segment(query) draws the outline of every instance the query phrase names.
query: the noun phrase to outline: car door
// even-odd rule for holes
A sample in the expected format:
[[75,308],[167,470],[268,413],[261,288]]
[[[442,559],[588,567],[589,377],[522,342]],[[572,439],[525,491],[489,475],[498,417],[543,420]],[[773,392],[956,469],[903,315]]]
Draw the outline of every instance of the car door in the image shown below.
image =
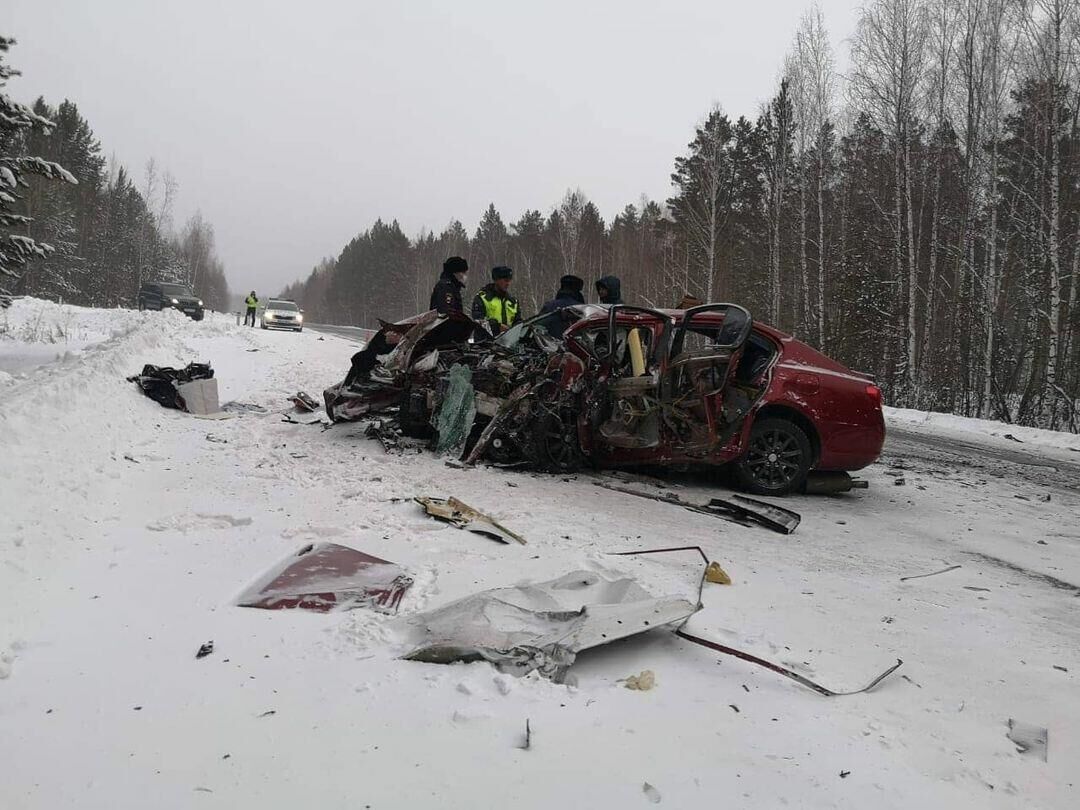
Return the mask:
[[686,310],[680,323],[675,327],[662,380],[662,397],[673,449],[692,455],[715,448],[718,443],[726,440],[730,420],[725,417],[726,391],[736,371],[752,327],[752,320],[748,311],[734,304],[709,304]]
[[591,352],[598,362],[597,383],[591,394],[585,412],[597,414],[595,442],[616,454],[656,447],[661,442],[660,382],[671,322],[670,317],[656,310],[626,305],[615,305],[609,308],[607,326],[594,330]]

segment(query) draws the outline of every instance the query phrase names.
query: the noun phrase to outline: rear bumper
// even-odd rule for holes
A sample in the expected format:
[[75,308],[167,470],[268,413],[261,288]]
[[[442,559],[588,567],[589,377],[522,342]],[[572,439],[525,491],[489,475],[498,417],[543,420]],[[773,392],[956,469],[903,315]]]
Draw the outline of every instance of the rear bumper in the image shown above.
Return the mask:
[[815,468],[821,470],[854,471],[865,468],[879,459],[884,445],[885,437],[885,427],[883,418],[879,410],[877,422],[868,425],[836,424],[832,425],[827,436],[822,436],[822,444],[820,458]]

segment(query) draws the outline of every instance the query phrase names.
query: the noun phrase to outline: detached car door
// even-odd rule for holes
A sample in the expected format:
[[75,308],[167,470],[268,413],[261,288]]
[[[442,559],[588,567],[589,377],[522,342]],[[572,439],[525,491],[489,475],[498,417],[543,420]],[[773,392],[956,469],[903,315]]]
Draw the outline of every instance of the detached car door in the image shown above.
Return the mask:
[[666,425],[673,434],[671,442],[673,450],[690,455],[699,455],[713,449],[727,438],[730,419],[725,417],[725,393],[736,371],[752,327],[751,314],[742,307],[732,304],[706,304],[686,311],[674,331],[662,383],[662,399],[665,407]]

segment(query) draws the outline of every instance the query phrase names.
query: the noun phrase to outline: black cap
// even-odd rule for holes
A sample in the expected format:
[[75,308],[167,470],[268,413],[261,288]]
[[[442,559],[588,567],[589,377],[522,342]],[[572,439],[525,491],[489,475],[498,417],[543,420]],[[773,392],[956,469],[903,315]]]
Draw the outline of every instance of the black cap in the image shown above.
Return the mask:
[[560,280],[560,289],[580,293],[584,290],[585,280],[575,275],[563,275]]
[[443,266],[443,274],[453,274],[467,272],[469,268],[466,260],[460,257],[455,256],[445,259]]
[[491,273],[492,280],[509,279],[513,279],[513,269],[507,266],[497,266],[492,268]]

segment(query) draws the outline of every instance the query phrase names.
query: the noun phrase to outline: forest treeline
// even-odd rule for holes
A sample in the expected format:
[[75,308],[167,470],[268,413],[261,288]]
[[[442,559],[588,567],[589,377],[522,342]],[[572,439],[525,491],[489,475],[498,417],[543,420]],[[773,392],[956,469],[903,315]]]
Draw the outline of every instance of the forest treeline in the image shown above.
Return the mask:
[[756,315],[879,380],[890,403],[1077,431],[1080,390],[1080,124],[1080,0],[872,0],[862,10],[850,44],[850,72],[838,76],[821,11],[813,8],[802,18],[773,95],[755,116],[734,118],[715,107],[701,120],[685,153],[675,158],[669,200],[635,200],[607,222],[582,191],[572,190],[551,209],[526,211],[509,221],[491,204],[471,234],[456,220],[441,231],[407,236],[395,221],[378,221],[284,293],[301,301],[311,319],[370,326],[422,310],[445,256],[462,254],[471,262],[470,286],[480,287],[492,266],[506,263],[515,269],[514,291],[529,314],[554,293],[560,275],[573,272],[591,282],[603,274],[619,275],[627,302],[672,307],[684,294],[743,303]]
[[[53,107],[40,97],[30,108],[19,104],[0,91],[0,171],[0,192],[3,204],[0,261],[0,295],[32,295],[75,304],[101,307],[134,306],[140,283],[153,279],[189,283],[210,308],[228,310],[229,294],[223,264],[215,252],[213,227],[197,213],[176,234],[172,226],[172,210],[178,189],[176,180],[151,160],[138,178],[106,156],[90,125],[71,100]],[[0,36],[0,89],[16,72],[3,59],[14,41]]]

